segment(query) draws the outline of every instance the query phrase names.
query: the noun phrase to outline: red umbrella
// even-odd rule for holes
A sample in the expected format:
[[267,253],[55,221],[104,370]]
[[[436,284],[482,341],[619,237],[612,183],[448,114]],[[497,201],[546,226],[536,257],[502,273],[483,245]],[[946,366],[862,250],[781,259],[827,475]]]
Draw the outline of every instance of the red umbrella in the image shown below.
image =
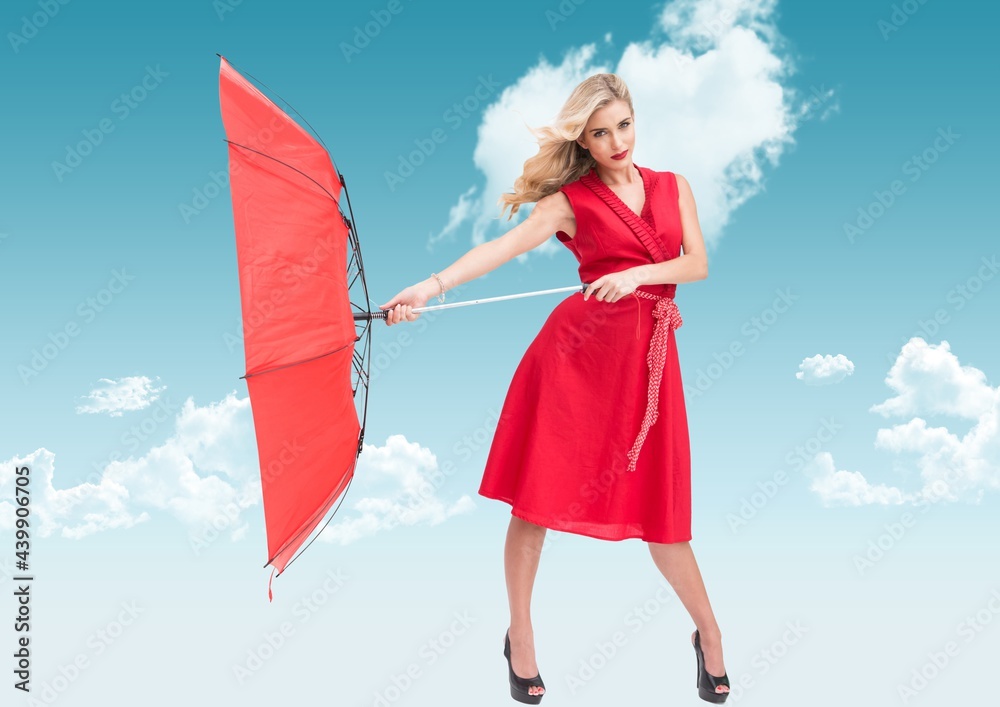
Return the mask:
[[366,321],[357,331],[349,291],[359,284],[367,308],[367,295],[353,223],[339,210],[343,182],[325,148],[221,57],[220,102],[229,150],[230,181],[240,284],[247,382],[259,455],[269,564],[273,569],[267,595],[276,570],[279,575],[351,481],[363,439],[363,424],[354,405],[359,384],[366,404],[370,324]]
[[[349,487],[363,443],[369,379],[371,319],[385,318],[386,311],[371,311],[359,245],[345,180],[336,168],[324,144],[300,126],[220,55],[220,104],[229,152],[230,183],[240,286],[247,382],[258,449],[269,564],[273,566],[267,593],[272,599],[271,580],[306,549],[302,546]],[[553,292],[584,291],[584,285],[413,309],[417,312]],[[341,210],[341,193],[346,197],[348,217]]]

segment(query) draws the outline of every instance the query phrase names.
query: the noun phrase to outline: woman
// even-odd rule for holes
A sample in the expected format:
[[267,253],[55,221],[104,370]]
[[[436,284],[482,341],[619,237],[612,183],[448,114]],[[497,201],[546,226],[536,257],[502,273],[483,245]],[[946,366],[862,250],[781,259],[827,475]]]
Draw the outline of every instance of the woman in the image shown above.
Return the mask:
[[431,297],[480,276],[546,241],[554,233],[578,258],[580,280],[591,284],[558,303],[529,347],[514,374],[498,422],[479,493],[512,505],[505,549],[505,569],[511,621],[504,643],[512,697],[522,702],[537,704],[545,690],[535,660],[530,598],[547,528],[609,540],[637,537],[646,541],[655,565],[671,585],[697,625],[691,638],[697,657],[699,695],[709,702],[725,702],[729,691],[718,627],[691,547],[690,462],[686,413],[673,331],[682,324],[673,297],[677,285],[707,278],[707,259],[690,186],[682,176],[634,165],[634,113],[629,90],[618,75],[603,73],[589,77],[575,88],[552,126],[535,131],[541,150],[526,162],[512,194],[504,194],[499,201],[516,212],[521,204],[537,202],[529,217],[501,237],[475,247],[439,273],[405,289],[383,305],[387,326],[418,318],[411,309],[424,306]]

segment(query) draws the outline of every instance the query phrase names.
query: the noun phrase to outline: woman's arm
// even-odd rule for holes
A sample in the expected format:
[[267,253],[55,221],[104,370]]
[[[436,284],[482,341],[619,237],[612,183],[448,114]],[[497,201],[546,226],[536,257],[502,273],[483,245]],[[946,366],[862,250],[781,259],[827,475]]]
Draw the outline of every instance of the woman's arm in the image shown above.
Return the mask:
[[691,282],[707,278],[708,266],[703,237],[698,220],[696,204],[688,181],[681,174],[675,174],[678,187],[678,197],[680,214],[683,231],[682,244],[683,253],[679,257],[663,262],[637,266],[634,270],[640,285],[649,284],[666,284]]
[[[573,216],[571,205],[564,194],[557,192],[539,200],[527,218],[502,236],[474,247],[444,269],[437,273],[447,290],[474,279],[498,267],[513,258],[538,246],[559,230],[570,228]],[[424,306],[430,298],[440,293],[440,285],[435,277],[431,276],[402,290],[385,304],[379,305],[381,309],[388,310],[385,324],[390,325],[403,321],[414,321],[420,315],[412,313],[412,309]]]
[[[566,196],[560,192],[539,199],[526,219],[500,237],[476,246],[444,269],[438,272],[447,290],[475,279],[516,257],[539,246],[559,230],[566,230],[566,216],[572,217],[572,209]],[[432,293],[437,294],[440,290],[436,280],[431,276],[427,281]]]

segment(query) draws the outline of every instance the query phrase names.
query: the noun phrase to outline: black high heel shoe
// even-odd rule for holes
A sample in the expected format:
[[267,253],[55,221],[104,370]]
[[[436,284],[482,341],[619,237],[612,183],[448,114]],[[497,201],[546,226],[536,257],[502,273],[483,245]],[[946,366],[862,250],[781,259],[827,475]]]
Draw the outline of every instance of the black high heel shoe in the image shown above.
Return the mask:
[[539,674],[531,678],[523,678],[515,674],[512,668],[510,657],[510,652],[509,629],[508,630],[505,639],[504,657],[507,659],[508,665],[510,689],[511,697],[520,702],[528,704],[539,704],[544,694],[529,694],[528,687],[540,687],[544,689],[545,686]]
[[694,647],[697,659],[697,676],[696,685],[698,689],[700,698],[706,701],[714,703],[724,703],[729,695],[729,691],[720,693],[716,692],[716,688],[722,685],[729,687],[729,681],[726,672],[720,677],[709,674],[704,666],[704,655],[701,648],[699,631],[695,630]]

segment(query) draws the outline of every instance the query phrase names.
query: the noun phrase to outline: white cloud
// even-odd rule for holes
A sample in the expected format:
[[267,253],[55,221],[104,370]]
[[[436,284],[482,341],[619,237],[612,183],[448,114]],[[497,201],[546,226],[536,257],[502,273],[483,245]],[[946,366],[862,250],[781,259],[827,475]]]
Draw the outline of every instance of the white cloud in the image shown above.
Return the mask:
[[707,51],[724,36],[734,30],[743,27],[761,35],[772,43],[776,42],[777,34],[771,18],[777,5],[776,0],[676,0],[666,4],[659,18],[661,28],[673,42]]
[[[57,534],[75,540],[110,529],[126,528],[151,519],[150,511],[166,511],[187,529],[192,541],[218,535],[211,528],[227,530],[231,540],[243,540],[249,528],[245,511],[261,501],[259,469],[249,397],[240,398],[233,392],[221,401],[199,407],[188,397],[174,419],[174,432],[168,439],[139,456],[110,462],[82,482],[62,488],[55,487],[56,455],[44,448],[0,464],[0,498],[13,499],[17,466],[31,466],[32,513],[39,538]],[[439,524],[453,515],[471,510],[475,506],[467,494],[449,504],[436,495],[445,478],[430,450],[394,434],[383,447],[365,444],[349,494],[355,496],[361,487],[372,493],[353,501],[347,497],[342,504],[356,508],[361,516],[325,528],[323,538],[344,544],[398,525]],[[0,502],[0,529],[12,529],[15,519],[15,506],[7,500]]]
[[84,399],[87,401],[77,406],[76,411],[79,414],[89,413],[93,414],[108,413],[113,417],[121,416],[124,411],[140,410],[147,407],[158,398],[165,387],[154,388],[152,380],[145,376],[131,376],[115,380],[102,378]]
[[[905,343],[885,382],[897,392],[896,396],[872,407],[870,411],[885,415],[916,416],[904,423],[877,430],[875,446],[899,456],[900,462],[919,470],[922,487],[915,492],[905,492],[897,488],[868,482],[862,473],[836,470],[832,457],[827,452],[817,455],[811,468],[814,478],[811,487],[825,503],[897,503],[920,500],[967,500],[978,503],[988,490],[1000,490],[1000,387],[988,386],[984,372],[970,366],[962,366],[946,340],[934,346],[917,336]],[[945,427],[930,425],[921,415],[944,415],[973,420],[973,427],[962,436]]]
[[[439,469],[435,455],[428,449],[397,434],[389,436],[383,448],[364,444],[352,489],[357,490],[359,479],[373,494],[358,499],[349,504],[359,515],[336,522],[331,521],[319,537],[327,541],[344,545],[399,525],[410,526],[421,524],[438,525],[454,515],[471,511],[475,506],[470,497],[465,494],[450,504],[437,496],[441,486],[447,484],[447,477]],[[334,518],[344,513],[342,508]]]
[[475,201],[472,197],[478,187],[474,185],[461,195],[460,195],[458,203],[452,206],[449,212],[449,220],[444,229],[436,236],[432,234],[427,245],[429,251],[439,241],[447,237],[453,237],[455,232],[460,225],[471,216],[475,205]]
[[[249,401],[232,393],[220,402],[198,408],[189,397],[176,416],[173,435],[138,458],[131,457],[107,463],[100,474],[95,472],[86,481],[64,488],[55,488],[56,456],[43,447],[30,454],[7,461],[0,472],[0,488],[6,498],[13,483],[12,469],[18,464],[31,464],[34,487],[32,510],[39,522],[38,533],[43,537],[57,533],[66,538],[78,539],[104,530],[127,527],[149,519],[149,509],[166,510],[191,528],[200,529],[223,515],[222,508],[231,503],[242,509],[254,504],[259,496],[259,479]],[[0,527],[10,527],[14,507],[0,502]]]
[[[500,221],[496,198],[510,190],[525,161],[537,151],[537,144],[521,119],[534,127],[550,123],[575,86],[594,72],[616,72],[628,82],[636,112],[636,164],[683,174],[691,184],[699,209],[699,218],[708,247],[718,242],[732,212],[762,189],[764,159],[775,165],[798,124],[817,110],[817,100],[799,101],[793,89],[781,83],[793,70],[789,59],[778,55],[781,41],[774,23],[774,0],[733,3],[719,0],[682,0],[667,4],[647,40],[628,44],[619,56],[598,60],[596,43],[570,49],[557,65],[543,58],[503,92],[483,113],[473,158],[485,181],[474,200],[472,188],[461,195],[443,232],[430,238],[429,247],[468,221],[475,245],[514,227],[532,208],[526,204],[511,221]],[[551,254],[562,247],[551,238],[532,252]],[[832,100],[828,92],[821,102]],[[602,51],[614,51],[609,44]]]
[[817,355],[806,358],[800,363],[799,370],[795,375],[797,379],[811,385],[820,385],[837,383],[854,372],[854,364],[841,353],[835,356],[825,355]]
[[[0,467],[0,491],[5,499],[14,499],[15,470],[23,466],[30,468],[32,526],[38,537],[47,537],[58,531],[67,538],[79,538],[96,532],[117,528],[126,528],[148,520],[150,515],[129,508],[129,492],[124,486],[103,479],[96,483],[84,482],[68,488],[58,489],[54,487],[55,455],[45,448],[39,448],[30,454],[4,461]],[[0,501],[0,529],[13,529],[15,521],[15,506],[10,501]]]
[[[513,85],[503,90],[495,102],[486,108],[478,132],[478,141],[473,154],[473,162],[483,172],[486,181],[473,203],[466,210],[468,220],[472,220],[474,245],[485,242],[489,231],[507,231],[529,213],[526,206],[510,221],[499,219],[500,211],[496,202],[502,192],[511,191],[514,180],[521,171],[524,161],[537,151],[537,144],[524,123],[534,126],[550,123],[573,87],[594,72],[612,70],[607,66],[597,66],[592,61],[596,49],[592,44],[571,51],[558,66],[551,65],[543,58]],[[560,247],[549,240],[538,247],[537,252],[554,252]],[[459,225],[449,221],[448,228],[454,230]],[[524,260],[527,256],[523,254],[517,259]],[[463,196],[473,193],[467,190]]]
[[905,344],[885,380],[886,384],[899,394],[869,409],[886,417],[893,415],[899,416],[925,413],[952,415],[973,420],[981,418],[995,403],[996,390],[987,384],[984,372],[971,366],[961,366],[946,340],[935,346],[918,337],[913,337]]
[[858,471],[836,470],[832,455],[828,452],[819,452],[804,472],[813,477],[810,489],[818,494],[828,504],[840,503],[854,506],[870,504],[898,504],[908,500],[913,500],[913,496],[906,494],[898,488],[883,484],[873,485]]

